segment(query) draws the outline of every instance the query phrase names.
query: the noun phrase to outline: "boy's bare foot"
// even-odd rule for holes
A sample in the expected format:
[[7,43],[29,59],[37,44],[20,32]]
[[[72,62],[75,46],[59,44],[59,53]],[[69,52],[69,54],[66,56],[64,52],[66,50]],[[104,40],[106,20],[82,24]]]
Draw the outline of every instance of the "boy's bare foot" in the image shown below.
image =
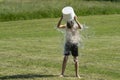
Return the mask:
[[81,79],[83,78],[78,75],[76,75],[77,78]]
[[59,77],[64,77],[64,75],[60,75]]

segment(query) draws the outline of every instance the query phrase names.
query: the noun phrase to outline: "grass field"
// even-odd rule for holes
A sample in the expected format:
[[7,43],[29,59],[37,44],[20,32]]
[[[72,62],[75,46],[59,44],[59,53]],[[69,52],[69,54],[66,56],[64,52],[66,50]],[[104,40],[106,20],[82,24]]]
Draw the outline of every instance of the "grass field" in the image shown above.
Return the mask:
[[[59,19],[57,18],[53,18],[49,19],[43,19],[14,21],[4,22],[0,22],[0,80],[74,80],[78,79],[74,77],[74,67],[72,57],[70,56],[66,70],[66,77],[64,78],[59,78],[58,75],[60,74],[63,55],[62,56],[63,51],[62,49],[63,43],[63,35],[55,29],[56,24]],[[80,70],[80,75],[84,78],[80,80],[120,80],[120,15],[98,15],[94,16],[81,16],[78,18],[81,23],[86,23],[86,25],[90,26],[87,35],[92,37],[88,37],[84,39],[84,47],[83,49],[79,49],[80,54],[79,58]],[[93,34],[90,33],[95,33]]]

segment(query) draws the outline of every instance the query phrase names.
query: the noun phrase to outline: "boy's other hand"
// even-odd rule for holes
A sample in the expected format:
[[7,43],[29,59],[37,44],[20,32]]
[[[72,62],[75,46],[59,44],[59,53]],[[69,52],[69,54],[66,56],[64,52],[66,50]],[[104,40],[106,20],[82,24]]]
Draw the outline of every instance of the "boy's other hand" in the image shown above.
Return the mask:
[[74,16],[74,20],[76,21],[77,20],[77,16]]

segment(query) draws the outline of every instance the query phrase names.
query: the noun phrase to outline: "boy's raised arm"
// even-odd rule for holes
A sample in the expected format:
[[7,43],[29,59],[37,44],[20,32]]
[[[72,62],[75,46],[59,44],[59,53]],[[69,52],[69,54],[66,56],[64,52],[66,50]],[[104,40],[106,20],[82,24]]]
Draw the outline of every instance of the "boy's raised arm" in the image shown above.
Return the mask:
[[61,25],[61,22],[63,18],[63,14],[58,22],[57,27],[58,28],[65,28],[65,25]]
[[79,21],[77,20],[77,16],[75,16],[74,19],[76,22],[80,30],[82,27],[80,25]]

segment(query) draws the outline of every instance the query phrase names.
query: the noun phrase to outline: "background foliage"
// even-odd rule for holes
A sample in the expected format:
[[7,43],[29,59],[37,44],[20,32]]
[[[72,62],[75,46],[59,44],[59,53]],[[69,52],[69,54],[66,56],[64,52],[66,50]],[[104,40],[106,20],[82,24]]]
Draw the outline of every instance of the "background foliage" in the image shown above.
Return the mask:
[[0,21],[18,20],[34,19],[43,18],[53,18],[60,17],[62,8],[66,6],[72,6],[74,8],[75,12],[78,16],[82,15],[83,16],[89,15],[93,15],[110,14],[119,14],[120,12],[120,4],[119,2],[103,1],[94,0],[93,2],[93,0],[89,1],[81,0],[59,0],[61,1],[57,0],[0,0]]

